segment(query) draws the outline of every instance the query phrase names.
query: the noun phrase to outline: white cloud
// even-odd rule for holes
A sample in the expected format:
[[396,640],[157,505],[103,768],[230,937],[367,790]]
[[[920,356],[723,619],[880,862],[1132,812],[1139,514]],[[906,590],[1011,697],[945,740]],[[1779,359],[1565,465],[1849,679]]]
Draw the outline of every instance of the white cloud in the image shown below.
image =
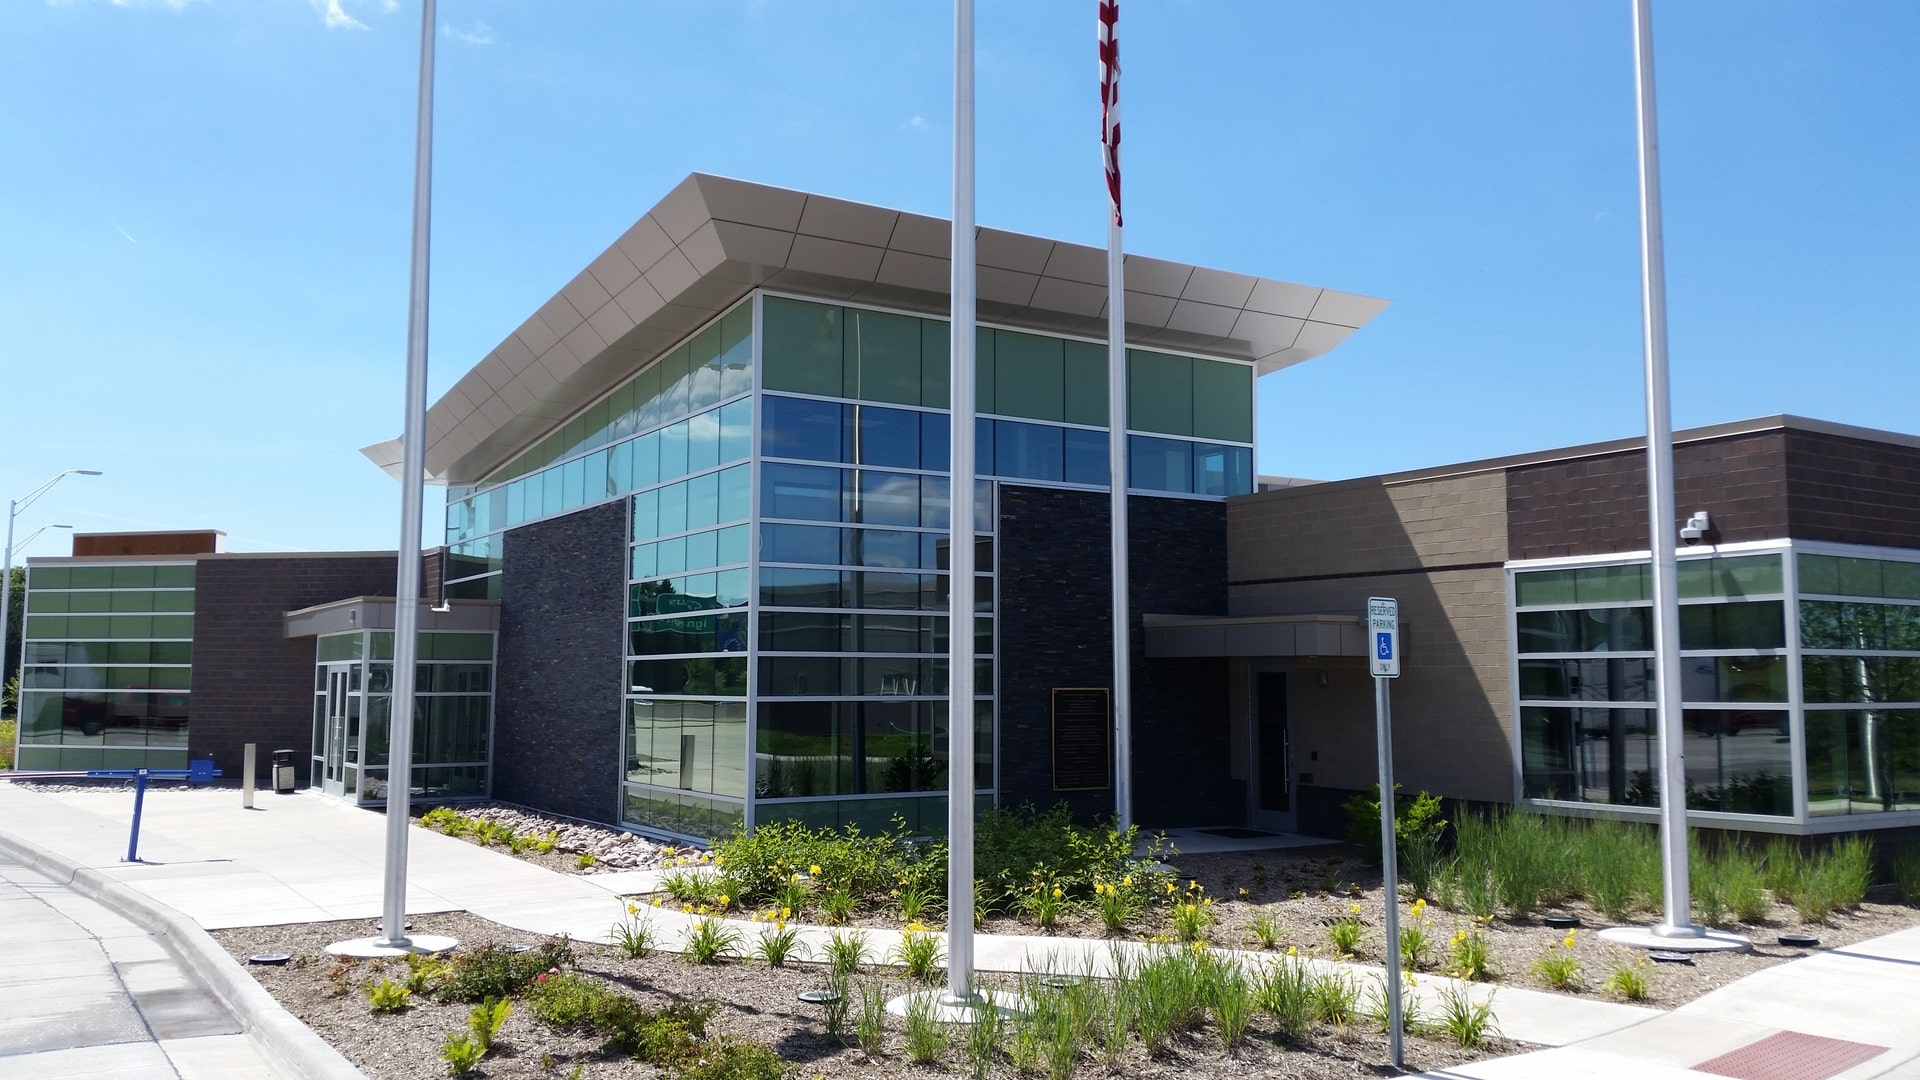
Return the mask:
[[343,8],[340,0],[312,0],[315,6],[322,11],[325,26],[329,29],[353,29],[364,30],[369,28],[365,24],[347,13]]
[[914,130],[927,130],[931,127],[928,122],[923,116],[916,114],[901,125],[902,127]]
[[496,43],[492,30],[485,22],[476,20],[466,29],[457,28],[449,23],[443,23],[441,29],[442,35],[455,41],[476,46],[489,46]]

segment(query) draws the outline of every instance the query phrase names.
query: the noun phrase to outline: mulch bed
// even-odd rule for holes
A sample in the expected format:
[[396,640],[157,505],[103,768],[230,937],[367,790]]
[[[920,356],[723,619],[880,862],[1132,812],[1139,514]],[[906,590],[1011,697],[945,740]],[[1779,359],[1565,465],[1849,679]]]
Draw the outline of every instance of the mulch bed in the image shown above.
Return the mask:
[[[249,965],[248,970],[281,1004],[343,1053],[373,1080],[424,1080],[448,1075],[437,1055],[444,1033],[465,1029],[468,1006],[423,1001],[399,1014],[372,1015],[362,986],[371,979],[405,973],[399,962],[341,962],[323,953],[328,943],[375,932],[371,921],[351,921],[214,931],[213,936],[240,962],[255,952],[291,953],[295,959],[284,967]],[[768,1045],[799,1067],[799,1077],[829,1080],[931,1074],[933,1070],[907,1063],[899,1020],[891,1020],[886,1051],[873,1061],[851,1042],[824,1033],[819,1007],[798,1002],[797,993],[825,985],[824,969],[810,964],[775,968],[759,962],[698,966],[667,953],[629,960],[610,948],[576,943],[579,970],[614,981],[654,1007],[674,1000],[713,1001],[719,1006],[709,1031],[742,1036]],[[1189,1076],[1227,1080],[1252,1075],[1321,1079],[1401,1075],[1389,1065],[1386,1038],[1357,1026],[1339,1029],[1324,1025],[1300,1044],[1289,1044],[1257,1024],[1248,1042],[1229,1055],[1211,1037],[1183,1038],[1163,1057],[1150,1060],[1137,1044],[1111,1075],[1146,1078]],[[496,1080],[564,1078],[577,1074],[584,1079],[660,1075],[657,1067],[603,1052],[595,1038],[551,1030],[521,1007],[510,1017],[478,1074]],[[534,943],[534,937],[464,913],[413,916],[414,932],[451,935],[466,949],[497,943]],[[1406,1041],[1407,1073],[1436,1069],[1522,1049],[1499,1041],[1472,1053],[1426,1037]],[[963,1076],[968,1069],[957,1048],[948,1057],[947,1070]],[[890,996],[913,988],[882,970]],[[1106,1067],[1084,1059],[1079,1075],[1099,1075]],[[995,1076],[1014,1075],[1003,1060]]]

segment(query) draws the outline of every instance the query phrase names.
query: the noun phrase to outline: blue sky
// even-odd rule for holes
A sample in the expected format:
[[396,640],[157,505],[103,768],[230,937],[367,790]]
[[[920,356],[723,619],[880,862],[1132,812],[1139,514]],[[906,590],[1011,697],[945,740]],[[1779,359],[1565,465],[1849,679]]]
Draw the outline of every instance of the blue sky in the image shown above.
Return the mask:
[[[392,548],[398,535],[398,487],[356,451],[400,432],[418,3],[383,0],[9,0],[0,7],[0,229],[0,407],[7,419],[0,497],[17,497],[63,467],[103,468],[104,477],[69,479],[21,518],[22,534],[56,520],[92,530],[220,527],[236,550]],[[1333,354],[1261,380],[1259,469],[1334,479],[1628,435],[1644,431],[1628,0],[1439,4],[1272,0],[1129,0],[1122,12],[1129,251],[1385,297],[1395,305]],[[702,170],[942,216],[948,211],[950,7],[925,0],[440,0],[430,390],[441,392],[691,170]],[[1784,412],[1912,433],[1920,391],[1920,6],[1906,0],[1661,2],[1656,7],[1675,419],[1682,427]],[[1092,0],[978,0],[980,222],[1095,245],[1104,241]],[[64,554],[65,541],[49,533],[28,554]]]

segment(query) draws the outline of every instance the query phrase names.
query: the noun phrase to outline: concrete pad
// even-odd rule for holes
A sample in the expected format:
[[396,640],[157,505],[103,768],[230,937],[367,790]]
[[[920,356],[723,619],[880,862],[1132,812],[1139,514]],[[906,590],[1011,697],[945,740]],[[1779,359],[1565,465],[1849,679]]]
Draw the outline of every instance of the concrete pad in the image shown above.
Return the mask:
[[1689,953],[1749,951],[1752,946],[1751,940],[1743,936],[1705,929],[1699,936],[1664,936],[1651,927],[1624,926],[1602,929],[1596,935],[1602,939],[1620,945],[1652,951],[1665,951]]
[[[45,1051],[6,1060],[7,1068],[20,1070],[12,1074],[39,1080],[177,1080],[179,1075],[160,1047],[152,1041]],[[269,1076],[269,1071],[254,1075]]]
[[1603,1035],[1581,1044],[1583,1048],[1624,1058],[1686,1068],[1751,1044],[1776,1033],[1778,1029],[1696,1015],[1653,1013],[1660,1019]]
[[244,1035],[230,1035],[164,1040],[158,1045],[182,1080],[251,1080],[278,1075],[271,1065]]
[[35,988],[33,994],[15,997],[0,1019],[0,1056],[147,1040],[147,1028],[114,979],[86,978],[75,980],[59,980],[59,985]]
[[121,981],[154,1038],[163,1040],[238,1033],[243,1029],[230,1011],[171,959],[132,962],[115,966]]
[[1698,1080],[1702,1075],[1683,1068],[1632,1060],[1574,1045],[1541,1052],[1487,1060],[1422,1074],[1422,1076],[1450,1080],[1539,1080],[1550,1077],[1554,1080],[1617,1080],[1625,1075],[1637,1080]]
[[576,879],[619,896],[637,896],[659,892],[661,872],[656,870],[623,870],[613,872],[584,875],[576,875]]

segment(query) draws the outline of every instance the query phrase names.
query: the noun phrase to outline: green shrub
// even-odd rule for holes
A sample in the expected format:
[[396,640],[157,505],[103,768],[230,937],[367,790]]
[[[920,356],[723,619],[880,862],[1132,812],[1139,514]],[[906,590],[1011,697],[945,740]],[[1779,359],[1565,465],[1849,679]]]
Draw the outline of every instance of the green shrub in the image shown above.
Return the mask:
[[797,1075],[797,1066],[787,1062],[771,1049],[758,1043],[722,1035],[710,1042],[702,1049],[698,1060],[681,1071],[680,1080],[790,1080]]
[[1896,855],[1892,864],[1895,895],[1898,901],[1911,905],[1920,905],[1920,846],[1911,846]]
[[1662,891],[1661,858],[1657,832],[1650,827],[1636,823],[1600,820],[1588,823],[1581,841],[1580,854],[1585,864],[1585,889],[1588,900],[1611,920],[1622,920],[1635,910],[1650,910],[1658,905]]
[[[16,717],[9,716],[5,719],[0,719],[0,771],[13,770],[15,762],[15,746],[18,724]],[[13,681],[17,683],[17,675]]]
[[494,1040],[513,1011],[513,1003],[505,998],[483,1002],[473,1006],[469,1014],[469,1027],[472,1039],[481,1049],[483,1053],[490,1051]]
[[547,940],[532,950],[518,953],[506,946],[496,945],[457,955],[448,963],[450,973],[434,992],[439,1000],[472,1003],[514,996],[530,986],[540,974],[570,967],[574,961],[574,953],[568,940],[562,937]]
[[464,1077],[472,1074],[486,1054],[486,1048],[477,1044],[467,1032],[451,1032],[444,1036],[440,1057],[448,1066],[450,1074],[455,1077]]
[[610,1049],[630,1054],[671,1068],[698,1058],[699,1042],[715,1009],[711,1004],[674,1003],[658,1010],[649,1009],[633,997],[595,979],[570,972],[546,974],[527,988],[523,998],[530,1012],[541,1021],[560,1029],[589,1031],[603,1038]]
[[1726,838],[1711,851],[1706,851],[1695,833],[1690,838],[1690,871],[1694,906],[1707,925],[1719,925],[1729,917],[1745,922],[1756,922],[1765,918],[1771,908],[1765,886],[1766,877],[1761,856],[1740,840]]
[[[1396,844],[1403,852],[1410,845],[1432,861],[1422,865],[1419,871],[1431,882],[1432,868],[1437,868],[1438,845],[1449,822],[1440,816],[1442,808],[1439,797],[1425,791],[1413,796],[1399,794],[1399,785],[1395,785],[1395,828]],[[1355,795],[1343,805],[1348,818],[1347,840],[1377,866],[1382,863],[1380,786],[1373,784],[1370,795]]]
[[383,978],[375,982],[369,982],[365,988],[371,1010],[376,1013],[400,1012],[409,1007],[412,993],[404,984],[388,978]]
[[1273,1017],[1277,1028],[1285,1036],[1296,1039],[1305,1035],[1322,1012],[1322,1007],[1328,1002],[1320,980],[1316,979],[1308,965],[1297,958],[1289,957],[1267,968],[1257,979],[1253,988],[1254,999],[1259,1008]]
[[1465,986],[1455,983],[1443,987],[1440,992],[1440,1009],[1435,1026],[1446,1033],[1462,1048],[1475,1049],[1483,1045],[1488,1038],[1497,1032],[1490,1002],[1474,1002]]

